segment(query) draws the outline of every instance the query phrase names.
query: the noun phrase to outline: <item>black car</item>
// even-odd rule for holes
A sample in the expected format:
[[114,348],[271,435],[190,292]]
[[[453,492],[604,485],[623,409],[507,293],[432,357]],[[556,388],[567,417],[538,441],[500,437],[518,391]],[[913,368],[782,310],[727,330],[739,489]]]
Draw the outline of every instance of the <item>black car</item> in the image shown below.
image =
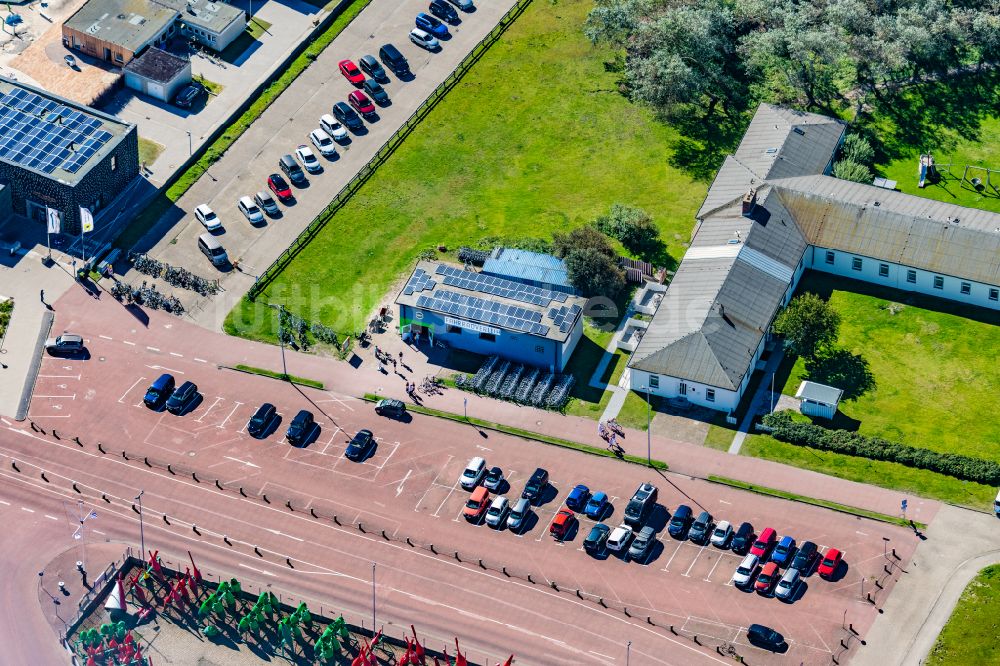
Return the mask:
[[706,511],[702,511],[691,525],[688,534],[688,538],[695,543],[704,543],[710,535],[713,523],[713,519],[710,513]]
[[679,505],[673,514],[668,525],[668,533],[675,538],[682,538],[693,516],[692,510],[686,505]]
[[735,553],[741,555],[745,555],[753,544],[755,536],[753,526],[748,522],[743,522],[736,531],[733,536],[731,542],[731,550]]
[[405,404],[401,401],[393,399],[382,399],[377,402],[375,406],[375,412],[379,415],[394,417],[398,418],[403,416],[406,412]]
[[278,163],[280,168],[285,174],[291,182],[297,185],[303,185],[306,181],[306,177],[304,172],[299,164],[292,155],[286,154],[281,157]]
[[762,648],[777,652],[783,652],[787,649],[787,645],[782,635],[778,632],[764,625],[756,624],[751,624],[748,629],[747,634],[748,641],[752,644]]
[[656,541],[656,534],[653,527],[647,525],[641,529],[634,539],[625,556],[626,559],[631,559],[640,562],[644,562],[650,556],[653,546]]
[[597,523],[592,528],[583,542],[583,546],[586,552],[590,554],[595,555],[603,553],[606,548],[606,544],[610,534],[610,529],[605,523]]
[[388,77],[384,69],[378,61],[373,55],[363,55],[359,61],[359,65],[362,70],[377,81],[382,82],[388,81]]
[[296,414],[286,432],[286,437],[289,442],[294,445],[300,445],[304,443],[311,433],[314,427],[314,416],[307,410],[302,410]]
[[430,13],[445,22],[453,24],[459,20],[457,11],[445,0],[431,0],[429,7]]
[[253,437],[260,437],[266,432],[272,420],[276,415],[276,409],[271,403],[264,403],[255,412],[248,422],[247,427],[247,432]]
[[205,89],[200,84],[192,83],[180,91],[173,102],[180,108],[188,109],[192,107],[195,102]]
[[374,102],[380,106],[385,106],[389,104],[390,100],[388,95],[384,88],[376,81],[372,79],[366,79],[363,84],[363,89],[371,98]]
[[810,541],[805,541],[798,545],[798,550],[789,567],[789,568],[798,570],[801,576],[808,576],[816,562],[818,552],[817,545]]
[[144,397],[144,402],[146,406],[152,409],[159,409],[171,395],[175,387],[175,381],[172,375],[168,374],[161,374],[149,387]]
[[181,415],[196,397],[198,393],[197,385],[190,381],[186,381],[174,391],[166,401],[166,410],[176,415]]
[[540,500],[548,483],[549,476],[547,470],[541,468],[537,468],[528,481],[522,493],[521,497],[528,500],[533,503]]
[[360,130],[364,127],[364,123],[358,114],[345,102],[337,102],[333,107],[332,112],[335,118],[347,128],[354,131]]
[[408,76],[410,73],[407,60],[392,43],[382,45],[379,50],[379,56],[382,62],[399,76]]
[[348,445],[345,452],[345,456],[352,461],[362,461],[367,455],[375,441],[373,434],[370,430],[364,429],[358,432],[352,439]]
[[643,483],[635,492],[626,507],[624,514],[624,521],[626,525],[637,528],[641,526],[649,516],[657,503],[658,495],[658,490],[654,485],[647,483]]

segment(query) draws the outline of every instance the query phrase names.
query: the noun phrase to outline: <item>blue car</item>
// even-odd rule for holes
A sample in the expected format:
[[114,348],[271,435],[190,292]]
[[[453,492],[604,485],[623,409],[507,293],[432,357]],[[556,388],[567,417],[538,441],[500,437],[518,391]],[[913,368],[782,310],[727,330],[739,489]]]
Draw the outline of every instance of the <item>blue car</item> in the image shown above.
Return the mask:
[[774,549],[771,555],[771,561],[775,563],[779,566],[784,567],[790,562],[794,554],[796,542],[794,538],[790,536],[783,536]]
[[594,520],[600,520],[604,515],[608,507],[608,498],[605,492],[595,492],[590,498],[585,507],[585,515]]
[[574,487],[566,499],[566,504],[568,508],[578,512],[583,511],[590,494],[589,489],[586,485],[579,484]]
[[416,27],[430,33],[436,37],[440,38],[447,37],[449,33],[447,26],[436,18],[428,14],[422,12],[417,14],[415,21]]

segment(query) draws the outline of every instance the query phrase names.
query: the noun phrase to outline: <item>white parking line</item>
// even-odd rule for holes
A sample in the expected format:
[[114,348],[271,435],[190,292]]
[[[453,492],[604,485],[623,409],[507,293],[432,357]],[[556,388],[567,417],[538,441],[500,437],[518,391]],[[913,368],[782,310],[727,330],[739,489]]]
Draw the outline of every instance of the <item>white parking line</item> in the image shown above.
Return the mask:
[[215,402],[198,418],[194,420],[197,422],[202,422],[205,417],[212,411],[217,404],[224,399],[221,397],[216,397]]
[[145,377],[141,377],[133,383],[129,388],[118,400],[119,403],[124,403],[124,399],[131,391],[133,389],[140,383],[145,379]]
[[183,355],[175,352],[169,352],[170,355],[175,357],[182,358],[183,358]]
[[703,552],[706,546],[701,546],[698,552],[686,571],[682,576],[690,577],[690,572],[694,565],[698,560]]
[[48,514],[45,514],[45,517],[52,520],[56,521],[60,520],[56,517]]
[[431,483],[425,490],[416,504],[414,508],[415,512],[419,510],[418,508],[425,498],[430,489],[438,485],[437,481],[442,471],[447,468],[454,456],[450,454],[445,464],[437,473]]
[[47,375],[39,374],[38,377],[41,378],[69,378],[79,380],[81,379],[81,375]]
[[102,334],[99,334],[99,337],[106,340],[113,341],[113,338],[110,337]]
[[667,572],[669,571],[669,568],[674,558],[681,548],[684,542],[678,542],[674,552],[671,555],[662,571]]
[[709,572],[704,580],[704,581],[709,582],[716,568],[723,558],[721,552],[718,559]]
[[218,425],[217,428],[224,428],[229,419],[230,419],[243,403],[236,400],[234,408],[226,417],[221,424]]
[[454,485],[450,488],[449,492],[439,505],[438,509],[431,515],[435,517],[440,517],[439,515],[440,511],[459,485],[461,481],[456,481]]
[[160,350],[159,348],[151,347],[152,346],[147,346],[146,348],[148,351],[159,352]]
[[32,513],[36,512],[34,510],[26,507],[21,507],[21,510],[27,512]]
[[2,500],[0,500],[0,504],[7,505],[5,506],[10,506],[10,502]]
[[122,342],[127,345],[135,346],[136,344],[137,343],[133,342],[125,340],[125,341]]
[[193,360],[197,362],[203,363],[207,363],[207,361],[203,359],[195,357]]
[[60,399],[64,398],[74,400],[77,394],[71,395],[34,395],[35,398]]

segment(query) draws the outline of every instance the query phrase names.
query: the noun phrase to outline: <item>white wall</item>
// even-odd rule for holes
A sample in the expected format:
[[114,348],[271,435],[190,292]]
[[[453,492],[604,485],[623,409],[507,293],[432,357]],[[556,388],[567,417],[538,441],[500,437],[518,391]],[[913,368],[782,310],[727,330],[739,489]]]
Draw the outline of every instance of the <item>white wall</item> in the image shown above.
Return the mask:
[[[649,394],[665,398],[685,397],[693,404],[725,412],[734,410],[739,401],[739,395],[735,392],[688,381],[683,381],[687,386],[687,392],[682,396],[679,391],[682,380],[677,378],[663,375],[656,375],[659,384],[658,388],[652,388],[650,381],[651,373],[639,370],[633,369],[630,371],[631,389],[644,395],[646,391],[643,387],[649,387]],[[708,401],[706,397],[708,389],[713,389],[715,393],[715,401]]]

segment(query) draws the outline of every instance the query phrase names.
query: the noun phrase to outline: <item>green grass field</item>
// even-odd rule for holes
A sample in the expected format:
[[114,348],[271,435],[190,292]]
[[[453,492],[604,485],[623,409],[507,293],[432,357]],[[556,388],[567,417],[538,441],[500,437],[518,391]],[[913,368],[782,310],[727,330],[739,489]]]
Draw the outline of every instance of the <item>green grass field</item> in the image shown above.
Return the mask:
[[165,147],[161,144],[155,141],[141,137],[138,138],[139,156],[140,164],[152,165],[163,151]]
[[962,595],[950,619],[943,629],[924,664],[928,666],[964,666],[974,664],[1000,664],[1000,642],[996,639],[1000,631],[1000,565],[985,567],[970,583]]
[[707,187],[669,165],[677,132],[656,120],[650,110],[633,105],[619,94],[613,52],[591,46],[580,29],[591,0],[564,0],[558,3],[533,3],[348,204],[258,299],[258,306],[245,301],[227,318],[226,332],[273,341],[270,318],[253,312],[266,302],[281,303],[300,316],[348,333],[362,329],[375,306],[392,302],[392,287],[409,273],[419,252],[442,244],[452,250],[488,236],[549,238],[552,232],[584,224],[617,202],[646,208],[659,225],[671,256],[679,259]]

